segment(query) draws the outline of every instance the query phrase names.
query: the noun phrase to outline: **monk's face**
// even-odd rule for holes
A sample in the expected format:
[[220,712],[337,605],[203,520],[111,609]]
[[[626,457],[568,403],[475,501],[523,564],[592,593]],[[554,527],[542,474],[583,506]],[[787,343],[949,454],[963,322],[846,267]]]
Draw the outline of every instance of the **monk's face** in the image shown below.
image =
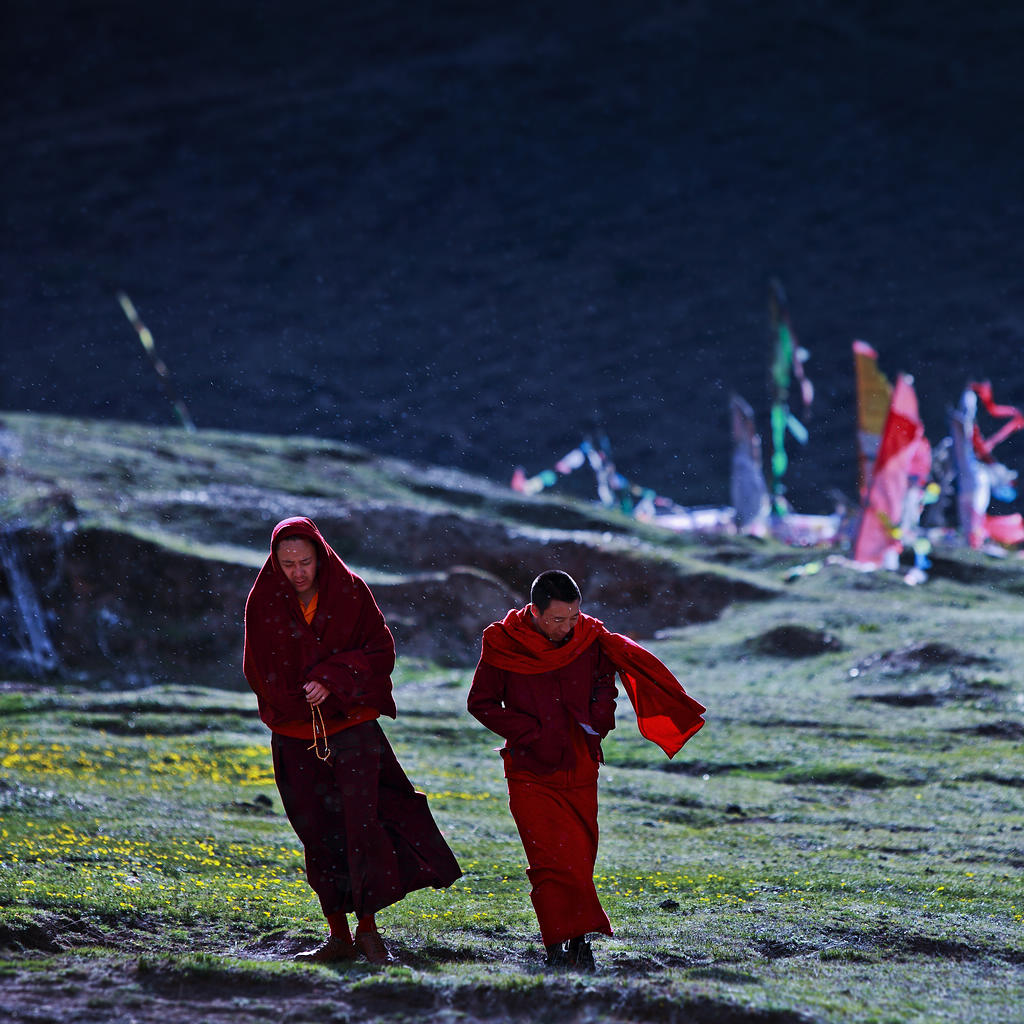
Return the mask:
[[312,542],[303,537],[286,538],[278,545],[276,554],[278,563],[287,579],[295,589],[300,598],[307,602],[316,591],[316,584],[318,563],[316,549]]
[[553,642],[560,642],[566,639],[572,631],[578,620],[580,609],[580,601],[569,603],[553,599],[544,611],[540,612],[536,605],[531,604],[531,608],[534,626],[540,633]]

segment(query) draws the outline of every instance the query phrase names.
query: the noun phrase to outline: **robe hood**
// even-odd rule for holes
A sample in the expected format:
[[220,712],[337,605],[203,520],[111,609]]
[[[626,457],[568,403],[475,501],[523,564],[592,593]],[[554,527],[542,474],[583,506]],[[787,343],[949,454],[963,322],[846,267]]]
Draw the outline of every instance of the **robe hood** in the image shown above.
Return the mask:
[[[315,679],[331,691],[330,705],[324,708],[340,722],[356,708],[368,708],[393,718],[396,714],[390,679],[395,657],[394,640],[374,599],[364,581],[346,566],[310,518],[299,516],[281,520],[271,532],[271,550],[252,587],[246,603],[243,673],[258,698],[261,718],[273,731],[304,735],[309,727],[310,711],[303,692],[303,682]],[[311,622],[306,623],[300,599],[278,563],[275,550],[281,541],[295,536],[309,540],[317,550],[317,606]]]

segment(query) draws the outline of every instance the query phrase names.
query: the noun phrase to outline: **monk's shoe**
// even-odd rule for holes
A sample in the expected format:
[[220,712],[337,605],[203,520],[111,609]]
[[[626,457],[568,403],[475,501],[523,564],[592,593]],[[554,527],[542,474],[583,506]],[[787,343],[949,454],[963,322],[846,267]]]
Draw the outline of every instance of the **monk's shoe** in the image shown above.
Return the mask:
[[295,955],[294,959],[301,962],[330,963],[356,959],[359,955],[359,951],[352,940],[347,940],[340,936],[331,935],[319,946],[312,950],[301,952]]

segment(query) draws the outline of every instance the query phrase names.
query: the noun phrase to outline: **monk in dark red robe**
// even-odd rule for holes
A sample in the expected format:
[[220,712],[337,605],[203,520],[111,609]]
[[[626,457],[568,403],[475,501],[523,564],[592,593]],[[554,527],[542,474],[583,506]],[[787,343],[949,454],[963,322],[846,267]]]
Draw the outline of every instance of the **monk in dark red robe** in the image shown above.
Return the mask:
[[568,574],[550,569],[533,581],[530,605],[512,611],[484,631],[481,654],[468,697],[468,711],[506,741],[501,751],[509,794],[509,805],[527,856],[532,899],[550,966],[594,968],[589,933],[613,934],[592,880],[598,848],[597,766],[604,761],[600,741],[613,729],[617,673],[635,709],[640,732],[672,757],[703,724],[704,707],[688,696],[670,671],[652,654],[624,636],[610,633],[599,620],[580,612],[580,589]]
[[[244,675],[257,696],[260,717],[270,729],[275,776],[285,810],[304,848],[308,882],[318,896],[331,932],[324,944],[299,956],[324,963],[363,956],[377,964],[393,959],[376,928],[375,913],[422,887],[449,887],[462,873],[431,814],[425,796],[412,788],[377,720],[382,715],[396,717],[391,678],[395,662],[394,639],[367,585],[343,563],[309,518],[297,517],[279,522],[272,532],[271,553],[254,582],[245,607]],[[358,924],[353,938],[346,915],[354,912]]]

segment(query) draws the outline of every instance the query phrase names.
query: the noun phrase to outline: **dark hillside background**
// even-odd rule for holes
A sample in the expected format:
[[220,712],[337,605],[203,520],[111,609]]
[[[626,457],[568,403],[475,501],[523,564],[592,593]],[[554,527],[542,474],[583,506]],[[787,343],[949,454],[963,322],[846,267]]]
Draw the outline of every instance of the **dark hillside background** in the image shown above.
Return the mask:
[[[735,389],[754,405],[767,434],[768,280],[782,280],[817,393],[808,448],[792,452],[790,497],[801,511],[829,511],[828,489],[855,490],[852,339],[873,343],[886,373],[913,372],[931,440],[945,434],[944,411],[969,379],[991,378],[999,401],[1024,405],[1024,82],[1024,6],[992,2],[582,2],[158,2],[7,0],[0,25],[0,131],[4,242],[0,256],[0,408],[168,423],[174,415],[114,295],[130,294],[199,426],[328,436],[506,481],[517,463],[536,473],[597,427],[608,433],[621,472],[686,504],[728,502],[728,395]],[[998,453],[1015,469],[1024,446],[1011,440]]]

